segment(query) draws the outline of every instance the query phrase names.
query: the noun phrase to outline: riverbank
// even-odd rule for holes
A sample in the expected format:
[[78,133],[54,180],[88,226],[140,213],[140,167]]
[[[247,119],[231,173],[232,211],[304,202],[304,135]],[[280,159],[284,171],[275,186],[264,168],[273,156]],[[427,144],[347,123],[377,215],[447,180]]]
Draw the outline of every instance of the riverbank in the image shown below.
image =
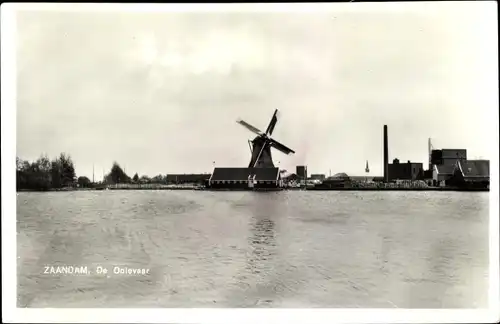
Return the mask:
[[257,191],[261,192],[276,191],[301,191],[299,190],[308,191],[434,191],[445,191],[478,192],[490,192],[489,188],[467,188],[445,187],[408,188],[400,187],[375,188],[351,187],[339,187],[335,188],[321,187],[295,188],[280,188],[263,190],[242,188],[240,189],[220,189],[190,186],[179,186],[175,187],[123,187],[115,188],[117,187],[95,188],[79,188],[60,190],[61,189],[38,190],[19,190],[16,192],[56,192],[79,191],[91,191],[98,190],[96,191],[109,190],[181,190],[192,191],[196,190],[211,191]]
[[119,185],[97,186],[93,188],[52,188],[43,190],[23,189],[18,189],[17,192],[56,192],[79,191],[90,191],[117,190],[202,190],[206,188],[198,185],[164,185],[160,184],[156,185],[148,184],[141,185],[125,184],[121,184]]
[[478,192],[490,192],[489,188],[470,188],[448,187],[427,187],[419,188],[391,187],[372,188],[368,187],[364,188],[362,187],[357,188],[355,187],[341,187],[337,188],[319,187],[306,188],[306,190],[311,191],[372,191],[455,191]]

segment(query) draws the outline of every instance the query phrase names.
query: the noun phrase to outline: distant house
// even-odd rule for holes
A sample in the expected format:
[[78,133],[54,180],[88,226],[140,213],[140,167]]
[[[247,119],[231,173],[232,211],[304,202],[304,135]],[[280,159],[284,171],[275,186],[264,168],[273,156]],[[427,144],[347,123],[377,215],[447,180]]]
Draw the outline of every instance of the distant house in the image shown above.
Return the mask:
[[325,175],[323,174],[311,174],[310,177],[311,180],[323,180],[325,179]]
[[283,175],[282,176],[283,181],[297,181],[299,178],[296,174],[292,173],[291,174]]
[[337,173],[327,179],[328,180],[350,180],[350,177],[345,173]]
[[324,187],[335,188],[344,187],[348,184],[349,184],[351,180],[349,176],[345,173],[339,173],[327,178],[322,182],[322,186]]

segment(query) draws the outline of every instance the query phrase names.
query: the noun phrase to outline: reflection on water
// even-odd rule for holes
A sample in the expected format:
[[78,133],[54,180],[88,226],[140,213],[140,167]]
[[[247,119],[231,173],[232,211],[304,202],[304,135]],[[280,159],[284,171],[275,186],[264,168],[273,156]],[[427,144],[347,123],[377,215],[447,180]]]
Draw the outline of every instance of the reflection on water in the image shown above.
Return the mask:
[[[109,191],[99,192],[19,193],[17,202],[18,307],[300,307],[369,307],[432,308],[483,307],[487,304],[488,248],[488,193],[362,192],[303,192],[296,191],[265,193],[240,192]],[[47,265],[67,265],[112,268],[116,266],[147,268],[151,271],[147,276],[91,275],[86,276],[44,275],[43,268]]]
[[267,268],[269,262],[275,253],[276,242],[275,239],[274,221],[267,219],[263,219],[259,220],[256,220],[251,230],[251,235],[248,240],[251,251],[252,251],[248,259],[248,268],[253,273],[259,273]]

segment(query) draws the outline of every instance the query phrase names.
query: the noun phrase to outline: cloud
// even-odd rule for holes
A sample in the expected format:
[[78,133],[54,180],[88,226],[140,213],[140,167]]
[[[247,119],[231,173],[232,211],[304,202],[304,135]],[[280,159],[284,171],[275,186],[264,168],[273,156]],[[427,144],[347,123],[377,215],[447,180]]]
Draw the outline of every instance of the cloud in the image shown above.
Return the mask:
[[486,157],[490,146],[485,139],[492,136],[484,127],[465,136],[457,136],[453,129],[467,129],[472,121],[477,125],[489,121],[495,110],[492,88],[480,85],[492,84],[495,75],[485,68],[495,60],[493,44],[486,38],[480,38],[491,24],[480,10],[451,8],[394,14],[390,12],[289,14],[281,13],[113,13],[25,12],[18,15],[18,155],[32,159],[42,152],[55,155],[62,151],[71,151],[82,173],[91,171],[93,162],[108,168],[113,160],[123,161],[131,169],[150,174],[173,172],[210,171],[213,161],[226,165],[246,165],[249,158],[246,140],[252,136],[234,121],[240,117],[264,129],[275,108],[283,112],[274,135],[280,141],[296,150],[296,156],[284,156],[275,152],[275,159],[291,171],[295,164],[307,163],[311,169],[341,171],[351,174],[362,172],[367,158],[374,172],[381,171],[382,125],[389,124],[391,153],[403,159],[425,160],[427,137],[438,137],[443,146],[463,146]]

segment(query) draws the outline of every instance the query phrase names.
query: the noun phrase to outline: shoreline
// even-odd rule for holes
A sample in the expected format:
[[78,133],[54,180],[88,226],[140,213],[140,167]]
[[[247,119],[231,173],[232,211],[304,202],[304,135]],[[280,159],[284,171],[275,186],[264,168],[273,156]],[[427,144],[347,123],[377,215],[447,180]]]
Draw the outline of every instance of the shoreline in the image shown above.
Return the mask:
[[356,188],[347,187],[343,188],[309,188],[305,190],[312,191],[455,191],[478,192],[488,192],[491,191],[487,188],[465,188],[443,187],[438,187],[416,188]]
[[200,187],[156,187],[158,188],[150,187],[147,188],[125,187],[119,188],[85,188],[65,189],[33,190],[23,189],[15,191],[18,192],[57,192],[80,191],[103,191],[110,190],[114,191],[119,190],[178,190],[201,191],[210,191],[214,192],[221,191],[248,191],[263,192],[286,191],[427,191],[431,192],[436,191],[476,192],[489,192],[490,188],[467,188],[445,187],[408,188],[358,188],[350,187],[328,188],[315,187],[303,188],[291,188],[269,189],[263,189],[259,190],[243,188],[239,189],[220,189]]

